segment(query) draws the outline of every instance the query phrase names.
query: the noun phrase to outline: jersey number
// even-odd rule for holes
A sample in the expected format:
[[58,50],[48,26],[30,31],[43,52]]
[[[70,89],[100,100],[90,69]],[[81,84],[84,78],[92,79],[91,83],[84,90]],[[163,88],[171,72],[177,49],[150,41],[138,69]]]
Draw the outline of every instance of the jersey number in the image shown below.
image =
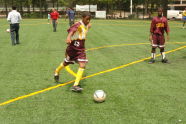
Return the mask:
[[80,46],[80,42],[76,41],[74,42],[74,46],[79,47]]

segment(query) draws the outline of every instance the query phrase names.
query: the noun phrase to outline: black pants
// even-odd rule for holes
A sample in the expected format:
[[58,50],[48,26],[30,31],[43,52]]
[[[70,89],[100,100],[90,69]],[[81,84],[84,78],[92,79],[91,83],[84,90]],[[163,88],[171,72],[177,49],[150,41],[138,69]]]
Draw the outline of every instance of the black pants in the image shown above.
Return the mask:
[[11,37],[12,45],[15,45],[20,43],[19,40],[19,23],[15,23],[17,24],[10,24],[10,33]]
[[69,19],[69,24],[71,27],[74,23],[74,19]]

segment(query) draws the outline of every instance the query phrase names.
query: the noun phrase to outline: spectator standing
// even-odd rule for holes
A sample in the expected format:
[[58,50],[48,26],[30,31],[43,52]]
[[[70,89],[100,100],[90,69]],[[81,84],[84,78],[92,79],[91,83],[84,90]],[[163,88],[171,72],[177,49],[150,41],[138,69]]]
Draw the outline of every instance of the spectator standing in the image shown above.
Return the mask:
[[53,8],[51,13],[50,14],[51,19],[53,27],[53,32],[56,32],[57,31],[57,27],[59,15],[59,13]]
[[19,27],[20,20],[22,20],[20,13],[18,12],[17,11],[15,6],[13,6],[12,9],[11,13],[10,11],[7,18],[8,23],[9,21],[10,23],[10,33],[11,37],[12,45],[20,44],[19,37],[19,31],[20,25]]
[[66,13],[67,17],[68,15],[69,20],[69,24],[71,27],[74,23],[75,19],[75,13],[73,9],[74,8],[69,8]]

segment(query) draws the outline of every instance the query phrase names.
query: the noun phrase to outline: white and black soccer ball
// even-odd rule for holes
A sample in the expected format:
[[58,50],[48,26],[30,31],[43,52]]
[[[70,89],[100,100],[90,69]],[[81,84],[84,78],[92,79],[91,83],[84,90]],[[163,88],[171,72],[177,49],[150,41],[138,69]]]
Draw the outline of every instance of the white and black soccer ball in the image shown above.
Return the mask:
[[6,29],[6,32],[9,33],[10,31],[10,29]]
[[93,97],[96,102],[104,102],[106,98],[106,93],[102,90],[96,90],[94,93]]

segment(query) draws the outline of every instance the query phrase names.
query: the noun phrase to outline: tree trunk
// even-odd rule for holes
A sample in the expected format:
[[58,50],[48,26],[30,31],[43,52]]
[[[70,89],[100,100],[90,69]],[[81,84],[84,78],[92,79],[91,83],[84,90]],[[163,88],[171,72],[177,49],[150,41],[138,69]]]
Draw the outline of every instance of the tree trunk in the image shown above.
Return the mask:
[[33,12],[35,12],[35,2],[33,0],[32,3]]
[[23,10],[22,1],[20,1],[20,12],[23,16]]
[[4,1],[5,5],[6,17],[8,16],[8,12],[7,5],[7,1],[6,0]]
[[39,6],[40,4],[40,17],[42,17],[42,4],[41,0],[38,2],[40,2]]
[[168,4],[168,0],[162,0],[163,12],[163,14],[166,18],[167,16]]
[[58,12],[59,2],[59,1],[57,0],[57,10]]
[[56,6],[53,4],[55,4],[54,0],[52,0],[53,8]]

